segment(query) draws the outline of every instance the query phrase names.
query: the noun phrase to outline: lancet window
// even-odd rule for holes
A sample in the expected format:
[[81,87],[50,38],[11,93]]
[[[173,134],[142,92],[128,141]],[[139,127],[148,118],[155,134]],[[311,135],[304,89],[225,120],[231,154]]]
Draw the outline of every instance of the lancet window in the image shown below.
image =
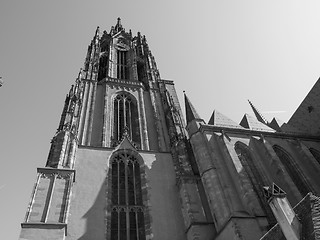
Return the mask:
[[140,134],[139,121],[137,104],[134,98],[130,95],[126,93],[121,93],[116,96],[114,100],[114,139],[116,144],[121,139],[125,130],[131,139],[136,145],[138,147],[140,147]]
[[107,54],[105,54],[101,56],[99,60],[98,78],[98,82],[99,81],[106,77],[107,76],[107,72],[108,60]]
[[300,168],[294,160],[290,155],[290,154],[280,147],[274,144],[273,148],[275,152],[284,166],[289,175],[301,194],[304,196],[310,192],[312,192],[312,190],[305,176]]
[[124,152],[120,152],[112,158],[110,163],[111,167],[111,240],[146,240],[144,214],[145,210],[143,205],[141,181],[141,174],[140,165],[136,157]]
[[117,78],[122,79],[129,79],[129,69],[127,63],[127,51],[122,51],[118,50],[117,53]]
[[271,209],[265,199],[263,192],[263,187],[268,185],[268,181],[263,178],[263,174],[262,172],[258,170],[258,168],[254,162],[254,160],[250,151],[248,147],[242,143],[238,142],[237,142],[235,146],[235,150],[242,165],[244,169],[247,174],[249,179],[253,186],[253,188],[257,195],[262,208],[266,214],[270,225],[274,225],[276,223],[276,219],[275,219]]

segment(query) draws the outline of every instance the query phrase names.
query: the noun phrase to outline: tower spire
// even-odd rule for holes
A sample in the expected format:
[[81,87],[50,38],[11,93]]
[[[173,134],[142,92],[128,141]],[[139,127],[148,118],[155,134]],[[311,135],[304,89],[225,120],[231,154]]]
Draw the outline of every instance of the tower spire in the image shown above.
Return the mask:
[[249,99],[248,101],[258,121],[264,124],[268,125],[268,122],[257,109],[252,103]]
[[117,33],[125,29],[123,28],[121,23],[121,19],[119,16],[117,19],[117,23],[114,28],[114,33]]
[[196,111],[194,107],[189,99],[186,94],[184,90],[183,93],[184,91],[185,106],[186,116],[186,120],[187,124],[193,120],[196,119],[202,119]]

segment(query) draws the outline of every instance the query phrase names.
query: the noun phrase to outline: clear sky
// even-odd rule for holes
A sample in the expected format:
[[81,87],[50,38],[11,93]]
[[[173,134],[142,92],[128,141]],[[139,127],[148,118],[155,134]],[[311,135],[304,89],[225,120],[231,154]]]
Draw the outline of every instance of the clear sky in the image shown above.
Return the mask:
[[238,123],[246,112],[253,116],[246,99],[251,100],[269,121],[275,116],[284,121],[288,120],[320,75],[320,1],[271,0],[267,1],[255,0],[180,0],[165,0],[157,1],[149,0],[85,1],[3,0],[0,9],[0,73],[5,83],[0,89],[0,154],[1,158],[0,179],[0,213],[1,239],[17,239],[36,177],[36,168],[45,166],[51,140],[58,125],[65,97],[75,80],[79,69],[83,64],[87,48],[98,24],[102,30],[109,30],[116,22],[117,17],[121,17],[123,25],[127,30],[131,29],[135,35],[138,30],[145,35],[155,58],[162,78],[174,80],[182,103],[182,91],[185,90],[200,115],[207,121],[215,108]]

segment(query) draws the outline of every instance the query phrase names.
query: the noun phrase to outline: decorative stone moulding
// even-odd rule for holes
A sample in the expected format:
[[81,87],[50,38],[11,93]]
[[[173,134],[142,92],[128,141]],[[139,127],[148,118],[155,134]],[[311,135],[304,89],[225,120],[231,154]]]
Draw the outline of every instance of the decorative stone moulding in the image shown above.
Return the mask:
[[75,180],[75,170],[71,169],[66,169],[48,168],[37,168],[37,172],[42,175],[41,176],[41,177],[48,178],[55,176],[60,179],[69,179],[73,178],[73,183]]

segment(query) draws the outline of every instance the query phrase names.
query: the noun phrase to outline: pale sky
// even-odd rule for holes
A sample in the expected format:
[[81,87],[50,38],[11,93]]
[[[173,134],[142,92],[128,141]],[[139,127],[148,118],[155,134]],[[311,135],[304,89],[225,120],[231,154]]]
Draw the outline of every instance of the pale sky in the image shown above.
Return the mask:
[[117,17],[121,17],[123,26],[135,34],[139,31],[146,36],[149,46],[155,57],[162,78],[174,80],[183,107],[182,91],[185,90],[196,109],[205,121],[209,120],[211,113],[215,109],[239,123],[244,113],[253,114],[247,102],[249,98],[269,121],[275,116],[284,121],[288,120],[320,75],[320,1],[271,0],[267,1],[253,0],[189,0],[167,0],[155,1],[149,0],[85,1],[3,0],[0,9],[0,73],[5,83],[0,89],[0,152],[2,166],[0,170],[0,213],[1,239],[18,239],[21,221],[23,221],[36,177],[36,167],[44,167],[52,138],[58,125],[65,97],[74,81],[86,55],[86,51],[97,26],[102,30],[109,30],[116,22]]

